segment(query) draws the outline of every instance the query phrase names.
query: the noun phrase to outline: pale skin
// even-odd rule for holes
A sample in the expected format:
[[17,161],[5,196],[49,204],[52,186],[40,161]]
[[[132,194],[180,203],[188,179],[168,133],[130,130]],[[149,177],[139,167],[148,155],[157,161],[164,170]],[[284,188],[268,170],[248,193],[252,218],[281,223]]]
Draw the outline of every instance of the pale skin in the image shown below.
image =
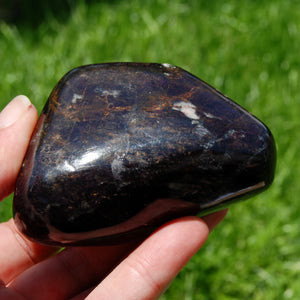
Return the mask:
[[[132,241],[125,244],[110,246],[84,247],[70,247],[57,254],[58,248],[40,245],[30,241],[17,230],[12,219],[0,225],[0,299],[32,299],[105,299],[113,300],[118,299],[157,299],[164,292],[181,269],[204,244],[210,232],[226,216],[225,210],[201,218],[195,217],[184,217],[170,222],[160,228],[144,241]],[[25,96],[18,96],[12,100],[0,114],[0,200],[4,198],[13,192],[17,175],[20,168],[34,127],[37,121],[37,112],[35,108]]]

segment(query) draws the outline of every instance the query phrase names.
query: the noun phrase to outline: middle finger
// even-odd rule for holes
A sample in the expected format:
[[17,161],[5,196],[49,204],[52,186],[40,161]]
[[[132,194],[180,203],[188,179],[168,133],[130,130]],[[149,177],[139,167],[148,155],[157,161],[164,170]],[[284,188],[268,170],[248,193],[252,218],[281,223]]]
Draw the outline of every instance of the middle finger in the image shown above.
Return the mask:
[[55,256],[34,266],[27,270],[19,276],[11,283],[10,287],[18,291],[24,298],[35,299],[67,299],[87,289],[100,281],[130,252],[134,249],[137,243],[131,243],[113,246],[89,247],[78,247],[68,248]]

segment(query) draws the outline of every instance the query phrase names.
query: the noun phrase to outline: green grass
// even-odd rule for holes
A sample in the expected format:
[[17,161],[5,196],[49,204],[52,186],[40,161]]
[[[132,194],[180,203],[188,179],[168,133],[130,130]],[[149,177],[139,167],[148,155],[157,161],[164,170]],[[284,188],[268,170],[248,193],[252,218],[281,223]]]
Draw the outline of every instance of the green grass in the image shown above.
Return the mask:
[[[226,219],[211,235],[208,242],[177,277],[162,299],[300,299],[300,161],[299,157],[300,141],[300,1],[263,0],[257,1],[209,1],[151,0],[145,1],[108,1],[83,3],[73,1],[70,8],[57,13],[55,7],[39,7],[40,20],[33,20],[28,8],[15,23],[0,22],[0,106],[1,110],[16,94],[27,94],[40,111],[57,80],[73,67],[84,64],[117,61],[167,62],[184,68],[211,84],[263,120],[271,129],[277,142],[278,160],[275,181],[270,190],[250,200],[232,206]],[[0,204],[0,220],[4,221],[11,216],[11,197]]]

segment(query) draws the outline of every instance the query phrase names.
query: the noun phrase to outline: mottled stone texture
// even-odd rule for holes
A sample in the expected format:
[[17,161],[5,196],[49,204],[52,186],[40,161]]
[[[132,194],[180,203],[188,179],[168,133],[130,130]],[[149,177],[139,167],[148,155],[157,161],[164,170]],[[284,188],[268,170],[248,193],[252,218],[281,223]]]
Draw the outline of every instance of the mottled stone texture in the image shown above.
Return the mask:
[[41,114],[17,181],[14,200],[14,215],[17,226],[25,234],[32,239],[45,244],[62,245],[85,245],[117,243],[130,238],[145,236],[166,221],[183,215],[204,214],[218,209],[240,199],[251,196],[266,189],[272,183],[275,166],[275,149],[273,137],[267,127],[245,110],[204,82],[182,69],[166,64],[114,63],[84,66],[74,69],[62,78],[51,94]]

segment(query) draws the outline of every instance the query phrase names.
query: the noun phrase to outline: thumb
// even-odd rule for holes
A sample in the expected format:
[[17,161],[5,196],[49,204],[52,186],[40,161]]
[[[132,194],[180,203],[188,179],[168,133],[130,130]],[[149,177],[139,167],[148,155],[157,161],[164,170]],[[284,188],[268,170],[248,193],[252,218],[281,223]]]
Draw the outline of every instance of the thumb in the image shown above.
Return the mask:
[[37,110],[26,96],[21,95],[16,97],[4,108],[0,114],[0,200],[9,195],[14,190],[15,182],[28,146],[33,130],[37,121]]

